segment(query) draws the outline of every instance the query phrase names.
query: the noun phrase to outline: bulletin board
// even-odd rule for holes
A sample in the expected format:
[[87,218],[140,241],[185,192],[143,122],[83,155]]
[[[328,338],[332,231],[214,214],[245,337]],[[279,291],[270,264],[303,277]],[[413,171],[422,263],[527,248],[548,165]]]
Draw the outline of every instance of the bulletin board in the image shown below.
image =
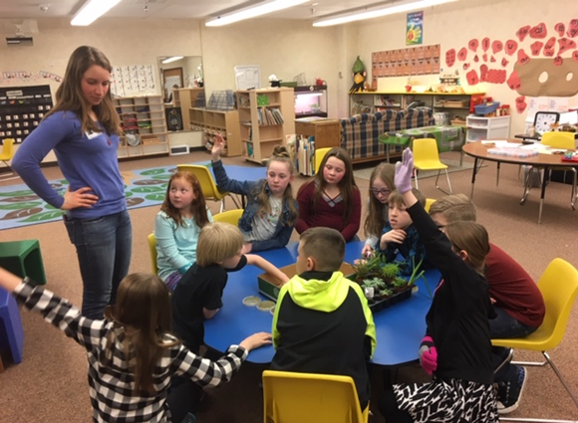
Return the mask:
[[118,97],[127,97],[149,95],[154,95],[158,94],[154,72],[152,65],[125,65],[123,66],[115,66],[111,75],[111,82],[110,89],[113,96]]
[[424,46],[377,52],[372,53],[372,78],[376,86],[377,78],[434,74],[440,74],[440,55],[441,49],[439,44],[436,45]]
[[235,66],[234,68],[237,91],[238,90],[256,89],[260,88],[260,69],[259,65],[242,65],[240,66]]

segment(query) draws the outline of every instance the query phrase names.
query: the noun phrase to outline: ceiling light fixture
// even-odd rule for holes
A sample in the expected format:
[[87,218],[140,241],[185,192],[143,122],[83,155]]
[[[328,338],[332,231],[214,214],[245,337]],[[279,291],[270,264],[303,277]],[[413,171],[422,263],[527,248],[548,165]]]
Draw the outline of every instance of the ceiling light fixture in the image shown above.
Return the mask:
[[89,25],[120,2],[120,0],[88,0],[82,7],[75,15],[71,21],[71,25],[76,26],[87,26]]
[[313,27],[322,27],[342,24],[355,21],[381,17],[393,14],[407,12],[413,10],[424,8],[441,4],[457,1],[458,0],[420,0],[418,1],[406,2],[384,8],[380,8],[365,10],[361,12],[352,12],[319,20],[313,23]]
[[183,59],[183,56],[171,56],[173,57],[169,57],[161,61],[162,64],[166,64]]
[[273,0],[271,1],[267,1],[254,6],[238,10],[237,11],[219,16],[206,22],[205,25],[211,27],[221,26],[267,14],[289,8],[301,4],[305,3],[310,0]]

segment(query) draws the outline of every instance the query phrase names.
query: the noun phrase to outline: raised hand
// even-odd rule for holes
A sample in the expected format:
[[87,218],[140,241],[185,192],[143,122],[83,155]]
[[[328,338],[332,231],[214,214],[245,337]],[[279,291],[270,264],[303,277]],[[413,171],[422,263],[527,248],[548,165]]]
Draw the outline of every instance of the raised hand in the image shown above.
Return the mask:
[[220,156],[224,148],[225,144],[224,138],[223,138],[221,134],[218,133],[214,135],[213,144],[211,151],[213,161],[217,161],[220,160]]
[[98,196],[91,194],[85,193],[92,190],[92,188],[88,187],[79,188],[79,189],[75,191],[71,191],[69,186],[66,191],[64,195],[64,202],[61,207],[62,210],[69,210],[80,207],[89,208],[93,206],[99,200]]
[[272,342],[272,334],[265,332],[258,332],[248,337],[242,341],[239,345],[244,348],[248,351],[258,348],[265,345],[270,345]]
[[396,163],[394,181],[396,188],[400,193],[404,193],[412,190],[411,182],[411,178],[413,173],[413,156],[412,151],[408,148],[406,148],[403,153],[402,157],[402,161]]

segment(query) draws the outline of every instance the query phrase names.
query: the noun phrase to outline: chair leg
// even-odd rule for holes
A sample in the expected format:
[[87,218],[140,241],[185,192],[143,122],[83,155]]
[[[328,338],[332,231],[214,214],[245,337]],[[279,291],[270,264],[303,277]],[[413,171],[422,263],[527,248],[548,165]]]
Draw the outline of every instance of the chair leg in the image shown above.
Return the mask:
[[222,213],[225,209],[225,197],[223,197],[221,201],[220,209],[220,213]]
[[528,170],[527,174],[525,175],[524,184],[524,191],[522,199],[520,201],[520,205],[524,205],[526,201],[528,196],[531,189],[531,182],[530,184],[532,172],[531,167]]
[[[543,351],[542,353],[546,360],[546,362],[512,362],[515,364],[527,365],[544,367],[545,365],[549,364],[568,393],[572,399],[578,411],[578,400],[571,390],[565,379],[557,368],[554,363],[549,356],[547,352]],[[526,422],[535,423],[578,423],[578,420],[567,420],[547,419],[525,418],[516,418],[500,417],[500,421]]]
[[578,196],[576,192],[577,188],[578,172],[576,168],[572,168],[573,174],[574,172],[574,177],[572,186],[571,195],[571,206],[572,210],[575,210],[575,201],[577,196]]
[[416,169],[414,169],[414,173],[415,187],[417,189],[419,189],[418,180],[418,170]]
[[437,175],[435,184],[437,189],[438,189],[446,194],[453,194],[453,189],[452,191],[451,183],[449,177],[449,173],[447,169],[445,169],[445,172],[449,190],[449,192],[444,189],[440,187],[438,183],[441,172],[441,170],[440,168]]

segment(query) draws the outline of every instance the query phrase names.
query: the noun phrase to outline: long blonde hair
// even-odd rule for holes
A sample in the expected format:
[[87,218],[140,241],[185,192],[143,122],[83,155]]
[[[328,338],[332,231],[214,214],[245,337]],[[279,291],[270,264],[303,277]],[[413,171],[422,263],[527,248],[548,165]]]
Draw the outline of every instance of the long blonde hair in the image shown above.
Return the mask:
[[393,164],[384,162],[375,167],[371,174],[369,184],[369,198],[368,215],[364,225],[364,229],[366,236],[373,235],[380,235],[387,221],[387,216],[384,210],[388,207],[387,203],[384,204],[379,201],[372,191],[373,183],[376,178],[380,178],[392,193],[396,188],[394,183],[395,167]]
[[88,112],[92,109],[96,114],[99,122],[109,135],[119,135],[122,131],[118,114],[114,106],[110,88],[99,105],[91,106],[85,99],[82,91],[81,84],[84,74],[91,66],[97,65],[112,73],[112,67],[106,56],[98,49],[88,46],[80,46],[73,52],[69,60],[62,83],[57,90],[55,96],[56,104],[45,116],[45,118],[58,111],[70,111],[76,114],[81,123],[82,133],[89,131],[100,132],[101,128],[90,117]]
[[178,341],[172,343],[164,341],[164,335],[171,333],[171,309],[168,290],[163,282],[156,275],[135,273],[125,277],[119,285],[116,304],[112,307],[108,307],[105,313],[106,317],[114,322],[113,328],[108,336],[107,343],[104,353],[108,365],[113,365],[113,350],[117,341],[122,344],[124,348],[123,353],[134,376],[134,394],[145,393],[154,394],[153,374],[165,349],[177,345]]

